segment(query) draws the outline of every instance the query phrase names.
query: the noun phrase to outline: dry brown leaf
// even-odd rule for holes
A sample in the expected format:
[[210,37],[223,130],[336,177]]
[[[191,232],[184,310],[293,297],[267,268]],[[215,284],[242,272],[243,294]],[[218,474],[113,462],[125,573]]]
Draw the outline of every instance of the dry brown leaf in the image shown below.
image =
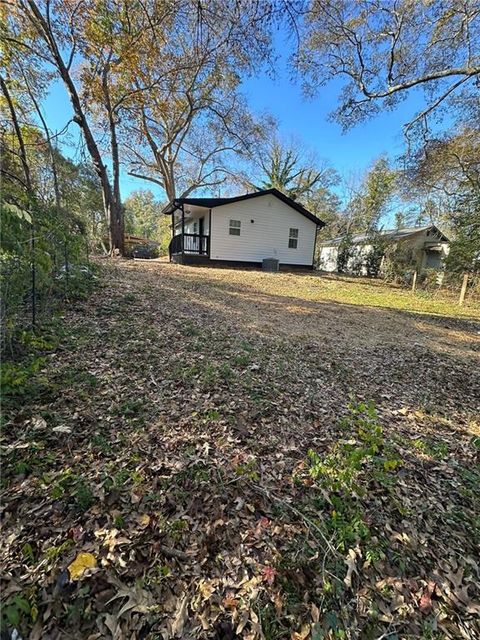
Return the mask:
[[76,557],[74,561],[67,567],[72,581],[80,579],[84,574],[88,570],[96,568],[97,564],[97,560],[93,554],[85,552],[80,552]]
[[148,514],[139,514],[138,518],[137,516],[137,521],[138,525],[142,528],[147,528],[152,520]]
[[173,636],[181,636],[186,622],[188,618],[188,594],[185,594],[179,602],[178,606],[172,625],[172,632]]
[[201,580],[199,584],[199,589],[202,595],[205,600],[208,600],[214,592],[215,588],[214,584],[210,581],[205,580]]
[[230,595],[231,596],[227,596],[223,599],[222,604],[225,609],[235,609],[237,608],[239,604],[239,600],[234,597]]
[[311,628],[310,624],[303,624],[299,632],[293,632],[291,635],[291,640],[305,640],[310,635],[311,629]]
[[350,588],[352,587],[352,578],[353,572],[357,572],[356,564],[357,552],[353,549],[349,549],[347,556],[344,560],[345,564],[347,564],[347,573],[344,579],[344,582],[347,587]]
[[432,581],[429,581],[422,594],[419,603],[419,608],[424,615],[426,615],[430,613],[432,609],[432,596],[435,591],[436,583]]
[[319,622],[320,616],[320,611],[318,608],[315,604],[316,603],[312,603],[311,606],[311,611],[312,621],[315,623]]

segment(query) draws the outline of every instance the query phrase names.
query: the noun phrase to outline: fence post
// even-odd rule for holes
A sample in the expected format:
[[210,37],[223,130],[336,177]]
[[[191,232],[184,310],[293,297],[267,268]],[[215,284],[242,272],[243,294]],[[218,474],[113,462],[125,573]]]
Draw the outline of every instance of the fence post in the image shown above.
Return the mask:
[[31,312],[32,310],[32,328],[35,329],[36,325],[36,271],[35,248],[35,230],[33,220],[30,225],[30,240],[31,278],[31,283],[32,305]]
[[416,288],[417,276],[417,271],[415,271],[413,275],[413,278],[411,291],[414,292],[415,292]]
[[64,242],[64,249],[65,271],[65,277],[66,295],[68,298],[69,286],[69,278],[70,274],[69,271],[70,267],[69,262],[68,243],[67,238],[65,235]]
[[463,279],[458,305],[463,305],[467,287],[469,275],[468,273],[464,273]]

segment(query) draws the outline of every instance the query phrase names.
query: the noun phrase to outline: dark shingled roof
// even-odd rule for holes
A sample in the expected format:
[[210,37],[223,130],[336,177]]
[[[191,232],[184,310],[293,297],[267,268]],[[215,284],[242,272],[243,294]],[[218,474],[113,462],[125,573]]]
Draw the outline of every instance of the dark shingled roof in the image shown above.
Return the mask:
[[184,204],[194,205],[212,209],[220,206],[269,194],[273,195],[300,213],[320,227],[324,227],[325,223],[297,202],[276,189],[272,189],[264,190],[240,196],[225,198],[181,198],[171,201],[163,210],[163,214],[170,214]]

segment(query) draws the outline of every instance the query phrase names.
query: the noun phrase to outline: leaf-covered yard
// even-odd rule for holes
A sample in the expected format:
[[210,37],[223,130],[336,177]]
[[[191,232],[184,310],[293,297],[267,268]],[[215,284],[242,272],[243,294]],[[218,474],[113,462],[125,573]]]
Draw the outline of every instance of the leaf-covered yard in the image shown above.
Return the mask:
[[3,629],[18,638],[289,638],[295,639],[475,638],[480,636],[479,500],[480,394],[480,311],[473,305],[458,308],[455,304],[377,285],[304,274],[282,274],[182,267],[158,262],[122,261],[102,268],[99,285],[87,300],[70,303],[51,324],[52,337],[30,339],[20,364],[10,370],[3,407],[2,536]]

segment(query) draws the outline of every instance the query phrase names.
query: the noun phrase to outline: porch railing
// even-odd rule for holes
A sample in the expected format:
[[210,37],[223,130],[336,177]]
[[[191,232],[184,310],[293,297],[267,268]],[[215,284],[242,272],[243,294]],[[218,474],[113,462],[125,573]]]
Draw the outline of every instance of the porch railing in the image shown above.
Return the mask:
[[184,252],[187,253],[193,253],[201,255],[209,255],[209,236],[205,235],[187,233],[174,235],[169,246],[169,251],[170,255]]

